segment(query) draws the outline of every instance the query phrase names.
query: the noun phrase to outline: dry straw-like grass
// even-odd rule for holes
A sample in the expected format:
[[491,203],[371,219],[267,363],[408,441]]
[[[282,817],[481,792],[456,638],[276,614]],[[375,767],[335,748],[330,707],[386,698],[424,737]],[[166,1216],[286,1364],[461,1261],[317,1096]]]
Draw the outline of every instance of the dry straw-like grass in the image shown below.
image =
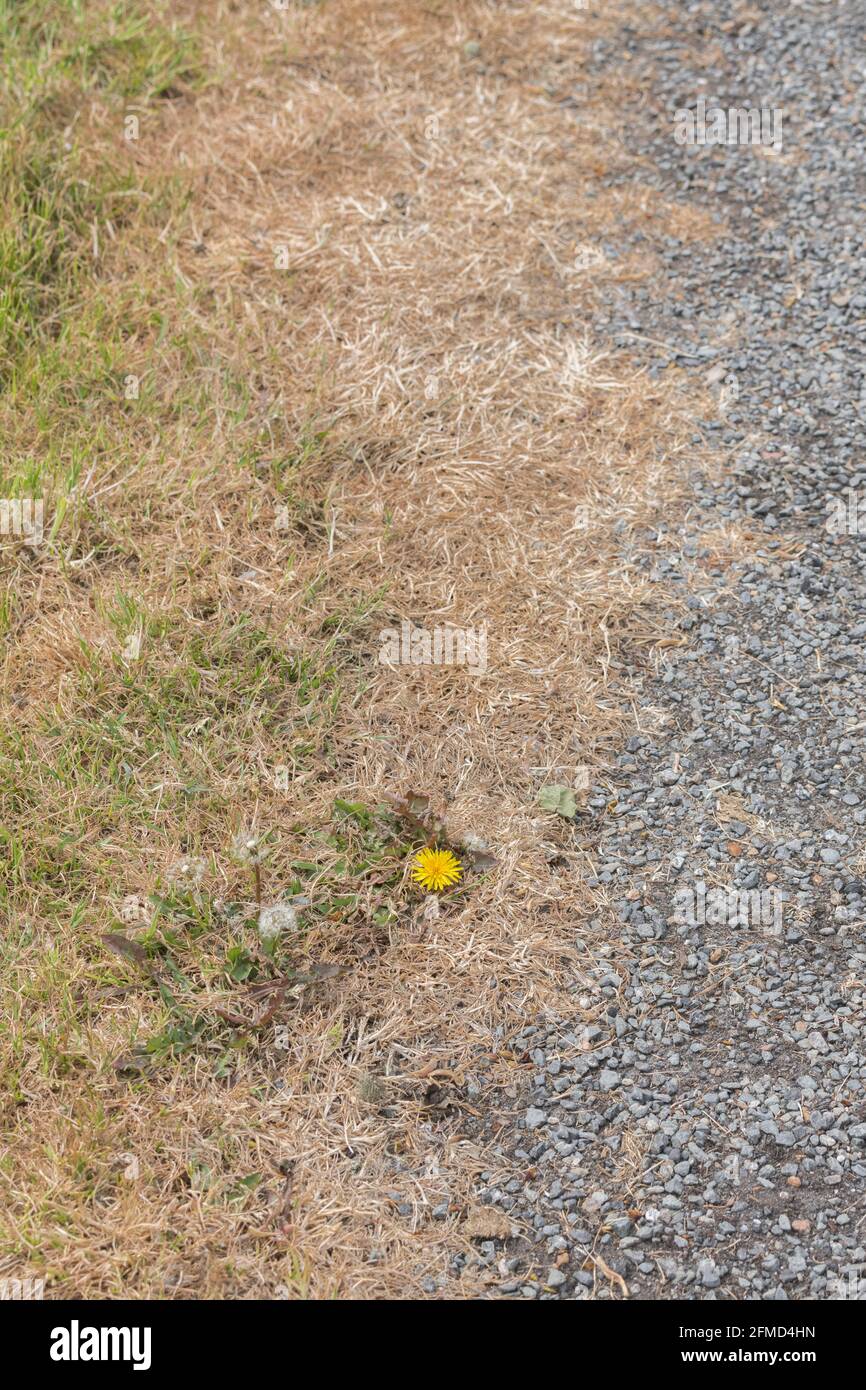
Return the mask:
[[[336,2],[309,6],[189,6],[184,18],[200,28],[207,83],[143,114],[143,139],[123,152],[142,188],[170,172],[192,189],[188,205],[172,207],[158,233],[99,228],[101,293],[117,296],[148,260],[169,265],[179,300],[130,336],[129,359],[164,414],[160,431],[130,415],[124,458],[101,452],[78,486],[78,547],[67,564],[22,565],[19,638],[5,654],[5,682],[44,762],[44,802],[16,808],[24,835],[75,817],[84,783],[55,786],[49,772],[78,728],[126,711],[123,735],[141,802],[116,804],[99,789],[100,749],[92,749],[91,822],[79,845],[81,915],[61,921],[35,888],[12,986],[19,1041],[11,1046],[20,1103],[10,1108],[5,1271],[48,1275],[48,1291],[88,1296],[413,1297],[432,1276],[446,1295],[471,1296],[481,1286],[471,1265],[458,1281],[451,1260],[472,1246],[460,1229],[486,1162],[475,1133],[516,1067],[502,1040],[545,1005],[581,1013],[567,986],[596,949],[585,927],[591,908],[573,828],[538,809],[538,790],[600,768],[634,723],[632,671],[645,666],[665,629],[660,596],[632,563],[648,524],[675,501],[695,404],[676,382],[653,381],[591,334],[595,297],[653,273],[653,235],[706,236],[707,226],[648,187],[621,139],[615,76],[593,73],[592,43],[617,34],[619,16],[569,4]],[[245,825],[273,836],[265,895],[285,887],[291,859],[315,862],[308,895],[329,893],[346,845],[330,843],[336,796],[375,808],[385,793],[425,792],[445,814],[451,841],[480,836],[497,860],[425,920],[409,882],[361,877],[356,911],[315,921],[295,962],[338,961],[351,971],[289,1001],[267,1029],[238,1045],[229,1026],[137,1082],[116,1074],[111,1061],[161,1017],[162,1004],[128,961],[106,983],[99,931],[116,930],[122,899],[162,889],[185,854],[203,860],[202,895],[250,899],[250,877],[228,854],[232,834]],[[379,632],[406,619],[422,626],[488,627],[487,668],[381,666]],[[235,681],[230,633],[243,620],[325,683]],[[218,966],[225,926],[217,915],[186,964],[209,1007],[240,1007]],[[141,655],[122,658],[108,613],[119,587],[135,599]],[[118,138],[111,114],[92,102],[78,120],[95,150]],[[61,1036],[66,1068],[34,1061],[34,1042]],[[168,721],[173,742],[157,757],[143,730],[148,719]],[[647,234],[640,260],[618,251],[624,223]],[[185,356],[173,331],[190,330],[205,347]],[[628,187],[607,187],[606,174],[632,169]],[[274,787],[274,767],[290,766],[289,791]],[[210,790],[184,801],[185,776]],[[128,684],[154,693],[133,706]]]

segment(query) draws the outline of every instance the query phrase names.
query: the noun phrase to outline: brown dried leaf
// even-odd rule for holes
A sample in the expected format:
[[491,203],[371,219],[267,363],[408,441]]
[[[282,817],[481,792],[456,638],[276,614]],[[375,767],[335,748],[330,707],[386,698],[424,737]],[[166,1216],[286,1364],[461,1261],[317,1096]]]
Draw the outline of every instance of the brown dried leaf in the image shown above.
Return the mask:
[[432,810],[430,798],[424,794],[410,792],[407,796],[401,796],[385,791],[385,798],[400,816],[418,829],[429,839],[439,838],[444,834],[445,826],[443,818]]
[[470,1208],[463,1229],[464,1234],[470,1239],[487,1240],[506,1240],[512,1237],[512,1223],[504,1213],[490,1206],[477,1205]]
[[141,945],[118,933],[107,933],[102,935],[102,940],[108,948],[117,954],[130,960],[146,969],[152,973],[153,966],[146,951]]

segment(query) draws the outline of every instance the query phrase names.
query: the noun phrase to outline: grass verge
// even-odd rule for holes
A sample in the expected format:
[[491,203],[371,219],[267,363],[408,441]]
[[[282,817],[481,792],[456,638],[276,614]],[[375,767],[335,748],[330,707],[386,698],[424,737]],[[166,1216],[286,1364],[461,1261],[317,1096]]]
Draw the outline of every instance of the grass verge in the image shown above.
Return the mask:
[[[538,803],[545,786],[566,787],[578,805],[587,770],[597,779],[632,720],[633,677],[666,629],[662,599],[633,562],[690,449],[693,405],[674,382],[652,383],[592,338],[588,326],[598,294],[653,273],[653,237],[707,232],[634,178],[627,198],[604,178],[630,162],[617,137],[615,85],[596,78],[577,122],[568,94],[587,79],[592,42],[616,31],[617,15],[503,4],[232,6],[42,4],[0,8],[9,74],[0,151],[8,191],[0,217],[2,496],[43,502],[45,535],[2,536],[2,952],[2,1274],[45,1279],[49,1297],[474,1296],[488,1278],[467,1224],[486,1163],[473,1138],[478,1115],[521,1066],[504,1045],[510,1029],[547,1002],[575,1010],[570,975],[598,946],[586,890],[593,830]],[[383,632],[486,631],[484,666],[383,663]],[[409,856],[433,834],[457,850],[465,871],[457,888],[425,899],[410,883]],[[640,262],[617,257],[617,228],[626,217],[647,233]],[[274,940],[258,930],[263,907],[281,927]]]

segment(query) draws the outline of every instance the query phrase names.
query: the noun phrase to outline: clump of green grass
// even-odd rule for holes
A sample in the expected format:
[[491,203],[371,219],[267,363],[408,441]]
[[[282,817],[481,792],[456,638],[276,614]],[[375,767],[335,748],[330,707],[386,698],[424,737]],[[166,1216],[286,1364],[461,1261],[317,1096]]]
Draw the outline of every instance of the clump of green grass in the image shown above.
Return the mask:
[[170,6],[149,7],[85,0],[35,0],[23,6],[15,0],[0,0],[0,34],[5,56],[9,91],[21,124],[29,124],[35,114],[57,125],[59,104],[63,97],[80,101],[91,93],[137,99],[171,98],[195,87],[203,80],[196,37],[173,18]]
[[[146,440],[177,428],[184,402],[147,399],[147,374],[139,364],[166,329],[165,308],[177,296],[169,249],[161,271],[142,250],[184,205],[186,193],[173,170],[163,179],[142,180],[123,138],[125,114],[132,102],[142,118],[203,80],[195,39],[173,19],[169,8],[39,0],[27,6],[0,0],[0,48],[4,55],[4,85],[0,106],[0,426],[4,439],[0,497],[37,498],[45,505],[47,549],[63,575],[80,577],[82,563],[116,569],[137,560],[127,513],[98,501],[93,483],[101,473],[135,471]],[[0,589],[13,598],[3,598],[0,624],[13,636],[26,621],[20,549],[4,539],[0,554]],[[123,389],[130,372],[142,374],[145,399],[128,402]],[[82,663],[98,663],[98,655],[81,636]]]

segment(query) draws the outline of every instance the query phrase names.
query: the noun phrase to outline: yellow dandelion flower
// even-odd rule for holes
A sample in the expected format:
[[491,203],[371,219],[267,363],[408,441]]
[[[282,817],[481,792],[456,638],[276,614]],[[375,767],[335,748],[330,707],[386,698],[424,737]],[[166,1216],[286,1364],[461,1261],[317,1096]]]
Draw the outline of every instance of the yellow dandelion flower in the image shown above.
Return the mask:
[[426,848],[418,852],[413,863],[412,878],[428,892],[439,892],[455,883],[459,880],[462,870],[459,862],[451,851]]

